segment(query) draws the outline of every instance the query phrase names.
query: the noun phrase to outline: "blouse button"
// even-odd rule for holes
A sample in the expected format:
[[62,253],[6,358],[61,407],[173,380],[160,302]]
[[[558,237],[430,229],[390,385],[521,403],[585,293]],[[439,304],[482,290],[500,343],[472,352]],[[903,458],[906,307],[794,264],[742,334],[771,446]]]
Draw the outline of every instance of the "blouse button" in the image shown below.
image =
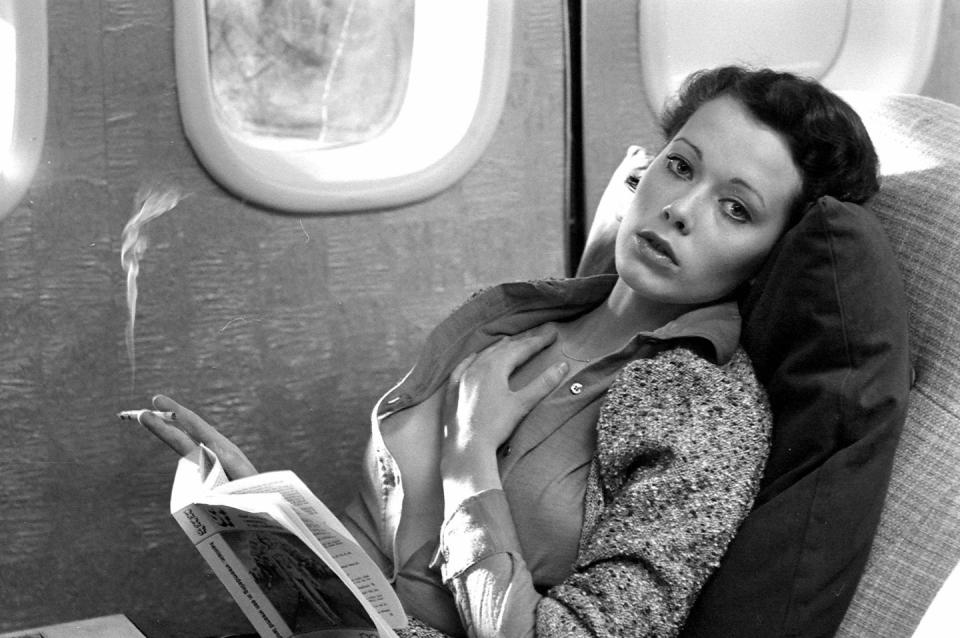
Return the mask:
[[570,386],[569,390],[573,395],[578,395],[582,392],[583,388],[583,384],[579,383],[580,382],[575,382]]

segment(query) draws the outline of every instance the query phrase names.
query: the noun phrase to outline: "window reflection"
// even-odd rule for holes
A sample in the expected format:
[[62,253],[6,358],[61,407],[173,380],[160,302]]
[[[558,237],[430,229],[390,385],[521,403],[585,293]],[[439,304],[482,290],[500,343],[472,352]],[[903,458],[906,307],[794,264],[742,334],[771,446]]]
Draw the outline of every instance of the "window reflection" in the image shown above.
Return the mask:
[[314,142],[320,148],[357,144],[374,138],[392,124],[400,109],[408,83],[413,37],[413,0],[207,0],[207,28],[212,89],[218,110],[230,127],[248,134]]

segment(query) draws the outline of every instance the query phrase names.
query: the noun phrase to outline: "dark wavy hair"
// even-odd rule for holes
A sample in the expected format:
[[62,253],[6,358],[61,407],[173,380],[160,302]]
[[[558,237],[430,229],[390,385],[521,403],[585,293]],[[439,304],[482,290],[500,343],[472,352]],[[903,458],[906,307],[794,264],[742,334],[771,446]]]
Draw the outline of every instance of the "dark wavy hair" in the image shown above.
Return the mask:
[[726,66],[696,72],[686,79],[673,102],[668,105],[660,119],[661,130],[667,140],[672,139],[699,107],[709,101],[722,96],[730,96],[744,105],[758,121],[776,131],[784,137],[802,177],[802,189],[791,209],[791,219],[796,220],[809,204],[826,194],[844,201],[863,203],[877,192],[880,184],[878,160],[872,141],[859,116],[846,102],[817,82],[788,73],[764,69],[750,69],[739,66]]

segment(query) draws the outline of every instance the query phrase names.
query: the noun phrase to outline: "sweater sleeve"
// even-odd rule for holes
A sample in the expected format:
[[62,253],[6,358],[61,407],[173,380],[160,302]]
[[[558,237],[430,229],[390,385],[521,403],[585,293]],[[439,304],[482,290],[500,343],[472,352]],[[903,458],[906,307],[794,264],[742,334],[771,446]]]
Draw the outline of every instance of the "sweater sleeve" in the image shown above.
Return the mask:
[[757,383],[746,355],[740,350],[727,365],[718,367],[681,348],[627,366],[609,391],[598,425],[598,445],[594,463],[595,477],[587,496],[587,517],[575,572],[537,605],[537,636],[674,636],[682,626],[694,600],[752,506],[769,448],[771,418],[764,392]]

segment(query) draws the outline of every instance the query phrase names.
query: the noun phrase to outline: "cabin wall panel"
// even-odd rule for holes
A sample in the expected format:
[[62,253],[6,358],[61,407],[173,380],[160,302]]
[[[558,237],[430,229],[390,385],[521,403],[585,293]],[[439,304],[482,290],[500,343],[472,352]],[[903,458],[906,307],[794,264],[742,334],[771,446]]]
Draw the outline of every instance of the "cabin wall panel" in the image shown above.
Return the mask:
[[[167,512],[175,456],[138,428],[113,416],[120,409],[144,407],[155,392],[170,393],[219,425],[247,451],[261,470],[292,468],[336,509],[348,502],[368,428],[368,412],[375,398],[406,370],[430,328],[475,289],[502,281],[564,274],[566,146],[563,4],[560,0],[518,1],[514,63],[507,106],[487,153],[462,181],[430,200],[396,210],[325,216],[293,216],[251,206],[221,188],[198,163],[184,136],[177,105],[171,4],[146,0],[50,2],[50,101],[45,146],[37,176],[21,206],[0,225],[0,531],[0,632],[104,614],[125,613],[150,636],[204,636],[250,629]],[[150,243],[140,267],[134,374],[125,346],[126,305],[119,233],[132,213],[137,192],[144,186],[180,188],[186,195],[178,207],[147,225]]]
[[658,152],[661,141],[655,114],[650,108],[644,95],[642,69],[639,54],[639,3],[635,0],[588,0],[582,3],[583,162],[584,170],[584,197],[587,229],[591,223],[599,201],[611,175],[621,161],[628,146],[634,144],[641,145],[651,153]]

